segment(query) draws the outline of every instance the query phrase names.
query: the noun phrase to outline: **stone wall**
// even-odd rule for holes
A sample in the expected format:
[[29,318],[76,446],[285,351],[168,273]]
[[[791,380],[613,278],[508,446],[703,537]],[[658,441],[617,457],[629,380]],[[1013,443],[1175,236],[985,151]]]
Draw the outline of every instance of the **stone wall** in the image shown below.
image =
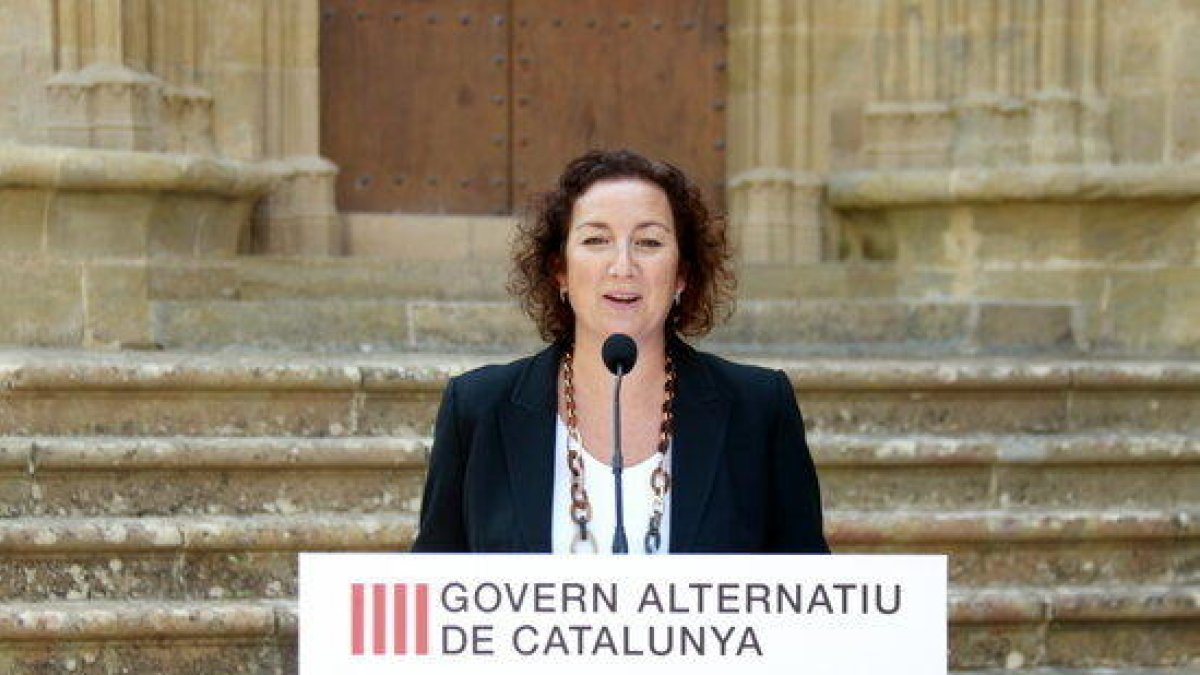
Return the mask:
[[[93,161],[124,168],[122,172],[151,167],[134,153],[152,153],[183,167],[205,157],[221,159],[252,182],[264,171],[273,176],[268,188],[252,196],[267,198],[252,234],[249,215],[233,225],[243,232],[242,249],[281,253],[337,253],[341,245],[341,226],[334,207],[332,188],[336,167],[319,157],[316,0],[54,0],[43,3],[0,0],[0,10],[6,18],[0,50],[0,120],[0,160],[18,152],[18,164],[30,153],[13,145],[75,148],[82,161],[92,161],[87,151],[125,152]],[[9,171],[0,171],[0,191],[18,182]],[[95,189],[105,193],[123,188],[104,185],[100,175]],[[160,183],[165,177],[147,173],[142,179],[148,184]],[[192,198],[210,191],[195,184],[189,188]],[[11,227],[0,228],[0,243]]]
[[10,294],[0,308],[0,342],[32,345],[136,346],[149,344],[147,263],[166,258],[228,258],[244,252],[329,254],[340,252],[342,232],[333,199],[334,166],[318,155],[317,6],[314,0],[0,0],[0,131],[0,283]]
[[877,0],[868,2],[735,0],[731,60],[730,203],[744,261],[750,264],[801,264],[825,261],[894,263],[900,270],[903,297],[1078,302],[1083,325],[1076,328],[1094,351],[1196,353],[1200,334],[1180,318],[1200,311],[1200,208],[1200,111],[1197,33],[1200,3],[1193,0]]

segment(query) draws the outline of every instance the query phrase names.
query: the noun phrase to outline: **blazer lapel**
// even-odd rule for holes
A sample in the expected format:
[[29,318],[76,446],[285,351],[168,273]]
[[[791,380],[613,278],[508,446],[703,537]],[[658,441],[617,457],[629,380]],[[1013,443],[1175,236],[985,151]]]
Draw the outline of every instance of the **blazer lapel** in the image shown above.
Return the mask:
[[549,552],[551,548],[551,518],[553,494],[555,408],[557,392],[557,373],[562,346],[555,344],[535,355],[518,379],[508,402],[500,412],[499,419],[503,445],[507,461],[512,496],[521,534],[528,551]]
[[671,463],[672,478],[670,551],[684,553],[693,549],[700,521],[715,479],[721,453],[725,447],[725,438],[730,404],[720,396],[710,373],[691,347],[680,341],[673,341],[678,380],[676,397],[674,402],[675,424]]

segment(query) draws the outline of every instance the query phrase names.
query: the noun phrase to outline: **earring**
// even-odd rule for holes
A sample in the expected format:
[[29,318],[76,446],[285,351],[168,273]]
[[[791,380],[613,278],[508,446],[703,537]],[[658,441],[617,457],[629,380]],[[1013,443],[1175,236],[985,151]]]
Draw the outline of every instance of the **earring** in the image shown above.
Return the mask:
[[677,308],[679,306],[681,298],[681,292],[683,291],[676,291],[674,295],[674,304]]
[[560,301],[565,304],[567,303],[567,290],[564,288],[560,288]]

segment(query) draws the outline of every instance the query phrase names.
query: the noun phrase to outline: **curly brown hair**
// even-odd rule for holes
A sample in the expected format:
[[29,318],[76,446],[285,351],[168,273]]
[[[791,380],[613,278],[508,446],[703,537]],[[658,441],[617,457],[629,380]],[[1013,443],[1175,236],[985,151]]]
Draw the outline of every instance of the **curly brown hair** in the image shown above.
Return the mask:
[[680,333],[689,336],[704,336],[719,321],[726,320],[733,310],[736,281],[732,268],[732,256],[723,218],[710,213],[698,188],[681,170],[671,164],[653,160],[627,149],[590,151],[568,163],[553,189],[536,197],[530,215],[519,224],[513,246],[513,267],[507,287],[535,323],[543,339],[549,342],[571,339],[574,332],[574,314],[569,304],[561,301],[555,276],[563,260],[572,211],[576,200],[595,183],[607,179],[636,178],[653,183],[664,191],[671,206],[685,287],[678,305],[672,308],[668,323]]

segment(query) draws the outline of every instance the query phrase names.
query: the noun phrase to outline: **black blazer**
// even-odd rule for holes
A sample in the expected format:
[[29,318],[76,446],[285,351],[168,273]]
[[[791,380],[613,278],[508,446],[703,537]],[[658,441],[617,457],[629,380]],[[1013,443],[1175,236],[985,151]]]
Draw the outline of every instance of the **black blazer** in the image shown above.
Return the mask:
[[[823,533],[819,486],[792,388],[784,372],[737,364],[694,349],[673,337],[671,343],[677,371],[672,469],[670,545],[671,553],[829,552]],[[483,367],[450,380],[435,424],[435,436],[422,503],[419,532],[412,550],[424,552],[550,552],[551,540],[557,375],[563,347],[556,343],[535,355],[506,365]],[[640,537],[631,536],[631,546],[640,546]]]

